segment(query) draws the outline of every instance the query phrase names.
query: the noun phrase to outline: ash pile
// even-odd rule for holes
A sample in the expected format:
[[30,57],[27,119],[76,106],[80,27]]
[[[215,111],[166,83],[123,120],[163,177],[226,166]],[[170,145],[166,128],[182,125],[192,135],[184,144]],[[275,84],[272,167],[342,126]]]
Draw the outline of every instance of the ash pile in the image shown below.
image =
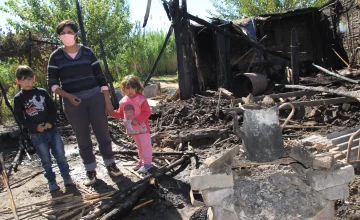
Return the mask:
[[207,214],[210,220],[226,219],[230,220],[234,219],[333,219],[335,215],[334,201],[345,199],[349,196],[349,189],[348,184],[354,180],[355,176],[353,166],[335,158],[333,152],[326,152],[322,153],[316,152],[306,142],[298,141],[287,141],[283,143],[281,131],[284,126],[279,124],[278,106],[267,106],[243,105],[243,128],[239,128],[238,121],[235,112],[233,122],[234,132],[242,141],[242,146],[236,145],[217,154],[207,158],[199,168],[191,171],[190,180],[191,189],[190,194],[192,204],[196,206],[209,206]]

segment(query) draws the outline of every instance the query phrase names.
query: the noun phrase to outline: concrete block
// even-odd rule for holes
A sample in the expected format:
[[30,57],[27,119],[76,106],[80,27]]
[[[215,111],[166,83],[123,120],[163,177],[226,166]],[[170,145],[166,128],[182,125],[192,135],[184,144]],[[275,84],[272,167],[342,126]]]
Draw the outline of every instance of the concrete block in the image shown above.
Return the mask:
[[341,185],[329,188],[319,191],[319,192],[323,194],[323,195],[326,199],[331,200],[345,199],[349,197],[349,188],[347,184],[342,184],[344,185]]
[[307,168],[311,167],[313,164],[313,157],[311,153],[305,147],[301,145],[296,145],[291,147],[289,156],[302,164]]
[[200,192],[199,191],[191,190],[190,189],[190,194],[191,204],[196,207],[204,206],[204,204],[202,196]]
[[201,191],[203,200],[206,206],[221,206],[223,200],[234,194],[234,189],[232,188],[224,188],[222,189],[211,189],[203,190]]
[[218,174],[198,175],[194,175],[190,177],[190,184],[192,189],[195,190],[203,190],[213,188],[226,188],[233,187],[234,185],[233,173],[231,172],[229,175],[224,173],[225,174]]
[[148,98],[155,97],[161,94],[161,88],[160,83],[155,83],[157,84],[152,84],[148,85],[144,88],[144,92],[143,92],[145,97]]
[[239,219],[236,214],[235,212],[225,209],[221,208],[223,207],[213,206],[215,207],[209,207],[207,215],[207,219],[210,220],[237,220]]
[[330,169],[334,161],[334,155],[328,155],[326,156],[315,156],[313,162],[313,169],[324,169],[322,168]]
[[225,152],[224,153],[220,153],[207,158],[204,162],[205,165],[209,168],[212,173],[222,173],[226,171],[226,167],[231,165],[233,157],[239,152],[240,148],[240,146],[236,146]]
[[333,220],[335,216],[335,214],[334,201],[329,201],[328,203],[323,210],[322,210],[317,214],[310,220]]
[[307,173],[313,169],[309,169],[303,168],[305,167],[298,163],[293,163],[291,164],[290,165],[294,171],[300,175],[301,176],[306,176]]
[[344,163],[339,161],[337,161],[337,163],[330,168],[332,169],[326,170],[312,170],[306,173],[306,175],[307,179],[310,184],[310,186],[315,189],[313,190],[319,191],[341,185],[346,184],[347,184],[353,181],[355,177],[354,170],[353,166]]

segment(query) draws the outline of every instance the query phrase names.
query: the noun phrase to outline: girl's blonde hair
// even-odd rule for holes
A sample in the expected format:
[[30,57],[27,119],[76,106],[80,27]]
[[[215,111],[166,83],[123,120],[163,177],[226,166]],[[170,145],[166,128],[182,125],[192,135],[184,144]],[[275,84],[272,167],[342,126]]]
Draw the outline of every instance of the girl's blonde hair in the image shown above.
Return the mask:
[[125,95],[125,89],[129,88],[133,88],[137,91],[135,92],[142,94],[144,90],[144,88],[141,82],[136,76],[132,75],[127,75],[121,82],[120,89],[123,95]]

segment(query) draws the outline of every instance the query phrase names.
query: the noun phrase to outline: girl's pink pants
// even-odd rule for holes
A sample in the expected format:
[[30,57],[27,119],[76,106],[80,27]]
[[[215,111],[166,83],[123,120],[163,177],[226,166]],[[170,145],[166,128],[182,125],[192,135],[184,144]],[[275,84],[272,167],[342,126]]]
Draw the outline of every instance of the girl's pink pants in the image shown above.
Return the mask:
[[140,159],[143,164],[151,164],[152,162],[152,149],[151,138],[150,133],[143,133],[145,134],[141,134],[131,135],[132,137],[136,143],[138,150],[138,155]]

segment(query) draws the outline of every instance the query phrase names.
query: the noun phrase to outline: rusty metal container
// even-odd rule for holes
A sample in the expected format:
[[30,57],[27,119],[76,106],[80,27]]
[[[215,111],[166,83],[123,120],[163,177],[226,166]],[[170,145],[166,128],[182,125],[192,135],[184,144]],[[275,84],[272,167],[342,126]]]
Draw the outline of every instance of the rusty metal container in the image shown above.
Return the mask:
[[250,93],[255,96],[262,93],[266,90],[268,83],[268,81],[266,75],[258,73],[241,73],[237,75],[233,78],[232,85],[232,91],[235,97],[245,97]]

